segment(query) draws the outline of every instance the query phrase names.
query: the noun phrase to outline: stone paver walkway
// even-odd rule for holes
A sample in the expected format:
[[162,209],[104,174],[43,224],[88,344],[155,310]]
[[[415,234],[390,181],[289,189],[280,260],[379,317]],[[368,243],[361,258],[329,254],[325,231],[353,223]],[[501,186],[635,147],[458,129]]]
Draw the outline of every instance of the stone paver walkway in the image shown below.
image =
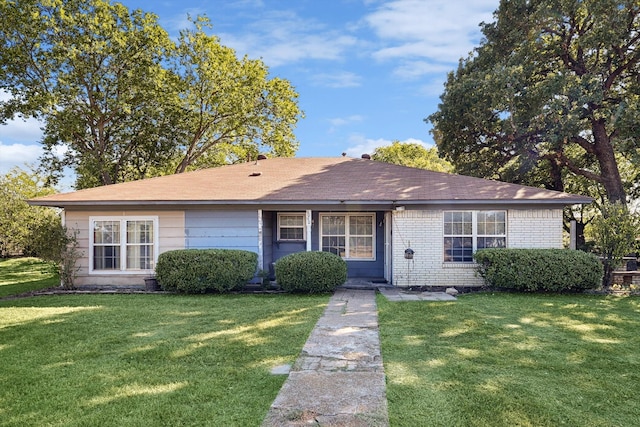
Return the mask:
[[385,382],[378,331],[377,310],[374,290],[356,290],[338,289],[332,297],[323,315],[316,325],[263,423],[262,427],[283,426],[388,426]]
[[[263,422],[262,427],[279,427],[310,426],[335,427],[339,426],[358,427],[388,427],[388,421],[385,381],[380,345],[375,290],[351,289],[336,289],[324,313],[311,333],[301,353]],[[450,301],[456,298],[443,292],[426,292],[418,293],[404,292],[396,288],[380,287],[379,291],[391,301]]]
[[443,292],[412,292],[399,290],[396,288],[382,287],[377,290],[390,301],[455,301],[456,297]]

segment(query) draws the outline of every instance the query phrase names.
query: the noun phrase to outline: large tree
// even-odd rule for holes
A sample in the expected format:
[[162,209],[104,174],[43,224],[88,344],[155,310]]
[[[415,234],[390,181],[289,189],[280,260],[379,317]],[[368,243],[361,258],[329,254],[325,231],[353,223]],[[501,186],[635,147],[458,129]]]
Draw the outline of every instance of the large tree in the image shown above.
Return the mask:
[[640,3],[635,0],[502,0],[492,23],[481,25],[484,38],[474,54],[460,62],[458,69],[449,75],[438,111],[427,118],[434,124],[434,134],[440,153],[454,164],[458,172],[563,190],[569,176],[581,177],[602,187],[609,201],[626,202],[626,193],[634,184],[621,179],[620,162],[631,163],[640,151]]
[[177,111],[175,128],[181,132],[177,142],[179,156],[175,172],[184,172],[189,167],[204,167],[256,157],[259,151],[279,156],[293,156],[297,148],[293,129],[301,113],[297,104],[297,94],[288,81],[278,78],[269,79],[267,66],[261,61],[244,58],[238,59],[234,50],[220,44],[218,38],[206,34],[204,29],[209,27],[209,20],[201,17],[194,21],[195,30],[181,30],[177,53],[174,57],[172,70],[179,79],[179,107]]
[[11,100],[0,103],[0,123],[17,115],[36,117],[44,121],[44,165],[51,171],[59,173],[65,165],[74,168],[78,178],[76,188],[90,187],[186,170],[188,166],[211,165],[207,159],[225,157],[224,153],[253,153],[266,146],[275,155],[292,155],[297,145],[292,130],[301,113],[296,102],[297,95],[285,80],[277,79],[269,80],[267,70],[261,61],[238,60],[232,50],[222,47],[216,38],[205,34],[198,19],[196,30],[183,32],[177,45],[158,23],[155,15],[104,0],[0,0],[0,88],[13,96]]
[[[172,152],[165,135],[169,133],[162,113],[171,79],[161,65],[172,45],[167,33],[159,26],[155,16],[138,11],[130,12],[125,6],[100,0],[90,1],[77,0],[59,1],[6,0],[0,2],[0,11],[5,23],[0,29],[0,65],[0,88],[13,95],[13,99],[0,106],[1,117],[6,120],[16,114],[36,117],[45,122],[43,142],[48,169],[57,172],[65,165],[74,167],[78,177],[78,187],[88,187],[137,178],[144,175],[148,166],[163,163]],[[67,151],[61,163],[54,154],[60,147]]]

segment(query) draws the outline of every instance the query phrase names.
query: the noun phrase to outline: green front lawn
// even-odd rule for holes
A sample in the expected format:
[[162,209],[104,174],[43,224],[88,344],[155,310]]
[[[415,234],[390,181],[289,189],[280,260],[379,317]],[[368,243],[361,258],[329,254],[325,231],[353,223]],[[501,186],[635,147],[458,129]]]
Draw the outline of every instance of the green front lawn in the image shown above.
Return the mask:
[[46,263],[37,258],[14,258],[0,259],[0,298],[5,296],[18,294],[51,287],[59,286],[59,279],[54,267],[52,264]]
[[37,297],[0,302],[0,359],[3,365],[0,380],[0,426],[259,426],[287,376],[270,374],[272,367],[294,362],[310,332],[326,306],[329,296],[207,295],[194,296],[160,295],[97,295],[93,294]]
[[640,396],[640,298],[575,295],[486,294],[464,295],[455,302],[390,302],[378,296],[380,328],[391,426],[600,426],[625,426],[640,425],[640,407],[637,402]]
[[[101,295],[90,294],[39,297],[0,301],[0,425],[101,426],[195,425],[259,426],[286,377],[270,375],[271,367],[294,362],[328,300],[328,296],[260,295]],[[628,297],[535,295],[482,293],[462,296],[455,302],[390,302],[378,295],[379,320],[391,426],[640,426],[640,316],[640,298]],[[0,261],[0,296],[56,285],[56,279],[38,260]]]

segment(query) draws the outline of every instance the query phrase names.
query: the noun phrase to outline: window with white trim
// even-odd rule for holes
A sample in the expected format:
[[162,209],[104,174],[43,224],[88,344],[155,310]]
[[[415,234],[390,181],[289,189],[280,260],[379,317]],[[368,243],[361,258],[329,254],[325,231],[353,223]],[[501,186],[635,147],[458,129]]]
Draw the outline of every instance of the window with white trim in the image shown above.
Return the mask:
[[92,271],[115,272],[149,270],[153,270],[157,249],[157,217],[129,217],[123,218],[103,217],[90,218],[90,266]]
[[278,234],[277,239],[285,241],[287,240],[298,241],[302,241],[306,240],[306,227],[305,223],[306,215],[305,213],[278,213]]
[[444,211],[444,262],[473,262],[473,254],[476,250],[486,248],[506,248],[506,211]]
[[320,214],[320,230],[321,250],[336,254],[346,259],[355,260],[375,260],[375,214]]

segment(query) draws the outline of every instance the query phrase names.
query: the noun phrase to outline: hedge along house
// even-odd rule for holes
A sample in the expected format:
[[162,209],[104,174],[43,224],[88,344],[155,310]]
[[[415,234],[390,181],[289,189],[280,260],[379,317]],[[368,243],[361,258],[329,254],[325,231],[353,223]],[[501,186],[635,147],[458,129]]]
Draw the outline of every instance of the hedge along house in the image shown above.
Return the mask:
[[80,249],[84,254],[79,263],[78,285],[142,285],[144,277],[152,273],[159,254],[169,250],[191,248],[221,248],[249,250],[258,253],[259,268],[268,271],[281,256],[300,251],[330,251],[346,259],[349,277],[390,283],[397,286],[479,286],[483,282],[474,273],[472,255],[475,250],[488,247],[532,248],[561,248],[563,244],[563,207],[592,201],[587,197],[488,180],[411,168],[364,159],[341,158],[275,158],[47,196],[32,200],[30,204],[63,208],[66,227],[78,230]]

